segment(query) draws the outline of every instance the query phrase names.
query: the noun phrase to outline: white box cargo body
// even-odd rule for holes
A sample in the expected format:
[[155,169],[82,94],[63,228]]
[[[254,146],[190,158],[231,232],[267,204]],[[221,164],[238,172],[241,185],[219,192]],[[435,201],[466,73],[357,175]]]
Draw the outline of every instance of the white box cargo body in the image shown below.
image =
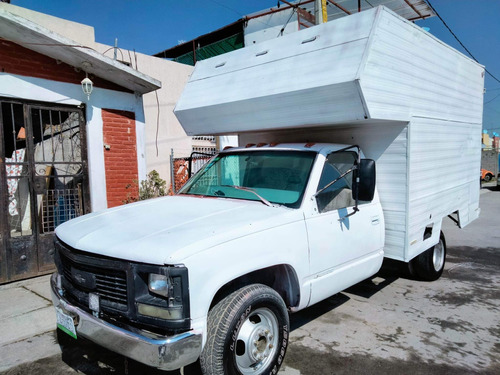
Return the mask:
[[[479,215],[479,182],[484,74],[484,68],[416,26],[382,6],[282,37],[199,62],[174,111],[188,135],[239,134],[240,144],[266,142],[321,142],[358,144],[366,156],[377,161],[377,185],[384,212],[386,227],[385,257],[408,261],[438,242],[441,221],[446,216],[456,212],[461,228]],[[424,229],[433,225],[432,237],[424,241]]]

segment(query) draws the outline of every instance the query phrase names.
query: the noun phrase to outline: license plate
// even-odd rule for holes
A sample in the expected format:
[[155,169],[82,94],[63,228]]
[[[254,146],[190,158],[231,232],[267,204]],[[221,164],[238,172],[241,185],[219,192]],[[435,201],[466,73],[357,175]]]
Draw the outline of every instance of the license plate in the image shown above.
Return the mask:
[[57,327],[72,337],[76,339],[77,338],[75,326],[74,321],[72,317],[65,313],[60,309],[56,308]]

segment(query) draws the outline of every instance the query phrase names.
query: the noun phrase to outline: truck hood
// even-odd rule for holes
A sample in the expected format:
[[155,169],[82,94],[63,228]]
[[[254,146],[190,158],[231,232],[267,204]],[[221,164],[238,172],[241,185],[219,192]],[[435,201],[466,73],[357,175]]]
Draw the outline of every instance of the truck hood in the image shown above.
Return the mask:
[[198,252],[225,242],[261,231],[303,219],[300,210],[266,206],[260,202],[219,198],[209,198],[189,196],[175,196],[154,199],[126,205],[82,216],[64,223],[56,228],[56,236],[66,244],[76,249],[105,256],[152,264],[175,264]]

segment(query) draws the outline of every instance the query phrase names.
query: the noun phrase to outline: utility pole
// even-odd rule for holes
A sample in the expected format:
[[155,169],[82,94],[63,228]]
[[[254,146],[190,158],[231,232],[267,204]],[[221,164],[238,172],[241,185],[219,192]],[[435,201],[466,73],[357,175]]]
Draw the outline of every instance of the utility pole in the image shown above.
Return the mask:
[[315,17],[316,25],[318,25],[327,21],[326,2],[328,0],[315,0],[315,6],[314,13]]

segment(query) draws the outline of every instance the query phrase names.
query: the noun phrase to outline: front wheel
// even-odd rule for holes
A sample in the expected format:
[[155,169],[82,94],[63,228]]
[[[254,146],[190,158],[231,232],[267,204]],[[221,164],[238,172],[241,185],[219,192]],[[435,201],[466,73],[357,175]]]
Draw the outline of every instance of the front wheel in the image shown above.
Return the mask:
[[208,317],[208,333],[207,340],[200,359],[203,375],[216,375],[277,374],[283,360],[288,344],[289,318],[285,304],[279,294],[269,287],[259,284],[253,284],[242,288],[225,297],[210,310]]
[[412,260],[410,264],[413,271],[420,279],[427,281],[435,281],[440,277],[444,269],[446,254],[446,243],[442,231],[440,234],[439,242],[435,245],[422,253]]
[[486,174],[484,178],[485,183],[486,182],[490,182],[492,180],[493,176],[494,175],[488,174]]

